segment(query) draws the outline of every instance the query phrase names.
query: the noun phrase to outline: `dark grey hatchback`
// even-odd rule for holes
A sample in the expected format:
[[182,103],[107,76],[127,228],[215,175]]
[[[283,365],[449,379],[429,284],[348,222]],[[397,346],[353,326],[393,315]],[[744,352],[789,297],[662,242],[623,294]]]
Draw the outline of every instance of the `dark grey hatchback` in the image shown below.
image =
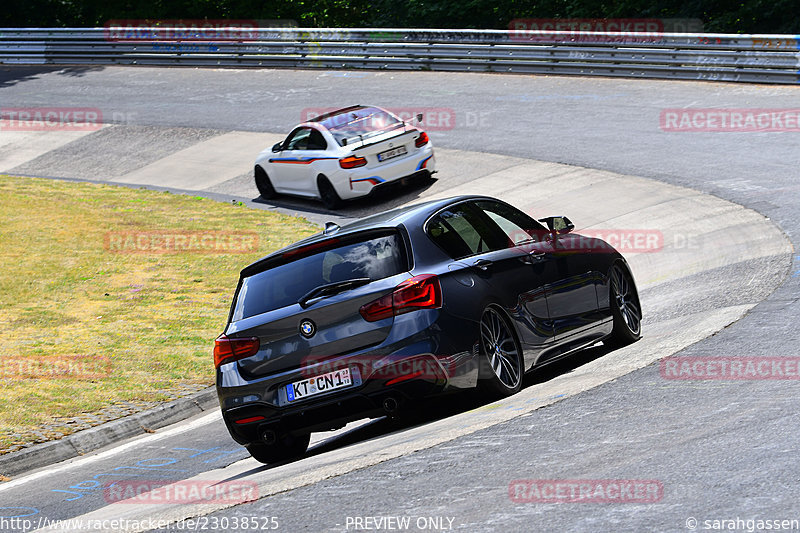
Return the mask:
[[232,436],[258,460],[267,464],[300,455],[306,450],[311,432],[336,429],[355,419],[390,415],[410,401],[479,386],[496,397],[518,392],[524,372],[602,340],[620,345],[640,338],[641,309],[633,277],[625,259],[604,241],[575,234],[567,217],[550,217],[537,221],[512,206],[494,198],[470,196],[431,201],[382,213],[341,227],[331,224],[321,233],[273,253],[242,270],[226,329],[215,342],[214,356],[218,391],[224,420]]

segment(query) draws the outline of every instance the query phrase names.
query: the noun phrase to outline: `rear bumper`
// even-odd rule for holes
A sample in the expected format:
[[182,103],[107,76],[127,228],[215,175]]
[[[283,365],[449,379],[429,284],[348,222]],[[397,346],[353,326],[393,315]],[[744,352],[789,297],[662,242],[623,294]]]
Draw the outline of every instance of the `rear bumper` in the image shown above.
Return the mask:
[[[444,392],[447,386],[444,377],[436,378],[432,376],[422,379],[410,380],[388,387],[377,382],[367,382],[359,386],[323,396],[298,401],[295,405],[277,406],[270,402],[258,402],[238,407],[223,409],[223,418],[234,440],[242,444],[246,444],[259,441],[264,431],[268,429],[280,433],[300,434],[318,431],[325,431],[337,429],[352,421],[383,416],[390,413],[383,405],[390,400],[397,406],[401,406],[409,401]],[[259,417],[265,418],[242,424],[236,422]]]
[[429,143],[427,146],[411,155],[395,162],[391,162],[372,168],[363,167],[346,172],[338,173],[330,178],[339,195],[343,199],[350,199],[371,194],[375,188],[425,173],[436,173],[436,161],[432,147]]
[[[243,378],[235,362],[224,365],[217,371],[217,389],[224,419],[233,439],[242,444],[260,441],[260,435],[267,429],[297,434],[336,429],[351,421],[382,416],[391,411],[384,406],[387,399],[401,406],[406,402],[475,386],[478,378],[477,346],[467,339],[451,340],[442,338],[435,324],[404,339],[399,343],[378,346],[361,352],[337,356],[249,381]],[[291,383],[346,367],[354,370],[355,383],[350,387],[290,402],[281,390]],[[425,313],[440,314],[437,309],[400,316],[407,327],[413,323],[412,316]]]
[[410,184],[419,182],[430,177],[431,173],[436,171],[430,171],[427,169],[423,169],[407,176],[404,176],[395,180],[381,183],[373,187],[366,195],[370,197],[374,195],[378,195],[386,193],[393,189],[403,187]]

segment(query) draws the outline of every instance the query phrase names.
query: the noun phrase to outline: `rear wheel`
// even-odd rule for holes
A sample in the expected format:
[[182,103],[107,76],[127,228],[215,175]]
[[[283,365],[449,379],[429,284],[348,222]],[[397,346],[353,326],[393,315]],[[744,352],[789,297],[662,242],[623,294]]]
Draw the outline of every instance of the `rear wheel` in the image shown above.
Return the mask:
[[310,434],[295,436],[285,434],[279,436],[274,444],[253,443],[246,445],[246,449],[254,459],[265,464],[269,464],[299,457],[303,455],[307,449],[310,442]]
[[327,209],[334,210],[340,208],[343,203],[335,189],[329,181],[323,174],[318,177],[318,189],[321,200]]
[[611,346],[623,346],[637,341],[641,336],[641,308],[636,287],[630,272],[617,262],[612,268],[610,274],[610,302],[613,319],[613,331],[609,339]]
[[481,388],[490,395],[509,396],[514,394],[520,390],[522,381],[523,367],[522,353],[511,326],[502,313],[493,307],[489,307],[483,313],[480,324],[481,364],[489,368],[482,368]]
[[260,166],[256,166],[254,173],[256,186],[262,198],[267,199],[275,198],[276,193],[266,172]]

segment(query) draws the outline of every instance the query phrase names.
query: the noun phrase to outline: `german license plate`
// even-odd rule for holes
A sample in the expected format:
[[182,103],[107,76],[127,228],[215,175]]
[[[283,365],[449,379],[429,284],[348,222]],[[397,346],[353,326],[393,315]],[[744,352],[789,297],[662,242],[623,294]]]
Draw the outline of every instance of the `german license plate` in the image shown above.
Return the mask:
[[407,150],[405,146],[401,146],[382,152],[378,154],[378,160],[382,162],[395,157],[406,154]]
[[290,402],[335,390],[350,387],[353,383],[353,377],[349,368],[345,368],[334,371],[310,378],[288,384],[285,386],[288,400]]

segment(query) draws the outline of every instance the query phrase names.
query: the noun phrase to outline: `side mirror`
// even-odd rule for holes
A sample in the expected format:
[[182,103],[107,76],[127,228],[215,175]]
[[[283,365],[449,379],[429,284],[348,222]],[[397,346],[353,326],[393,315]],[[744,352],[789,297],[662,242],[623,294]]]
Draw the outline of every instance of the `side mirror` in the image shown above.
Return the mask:
[[283,143],[279,142],[272,146],[272,152],[281,152],[282,150],[282,144]]
[[552,216],[539,219],[539,222],[542,222],[546,224],[551,233],[556,234],[566,234],[570,232],[574,229],[574,224],[565,216]]
[[424,122],[423,121],[424,116],[423,113],[418,113],[416,116],[416,120],[420,123]]

